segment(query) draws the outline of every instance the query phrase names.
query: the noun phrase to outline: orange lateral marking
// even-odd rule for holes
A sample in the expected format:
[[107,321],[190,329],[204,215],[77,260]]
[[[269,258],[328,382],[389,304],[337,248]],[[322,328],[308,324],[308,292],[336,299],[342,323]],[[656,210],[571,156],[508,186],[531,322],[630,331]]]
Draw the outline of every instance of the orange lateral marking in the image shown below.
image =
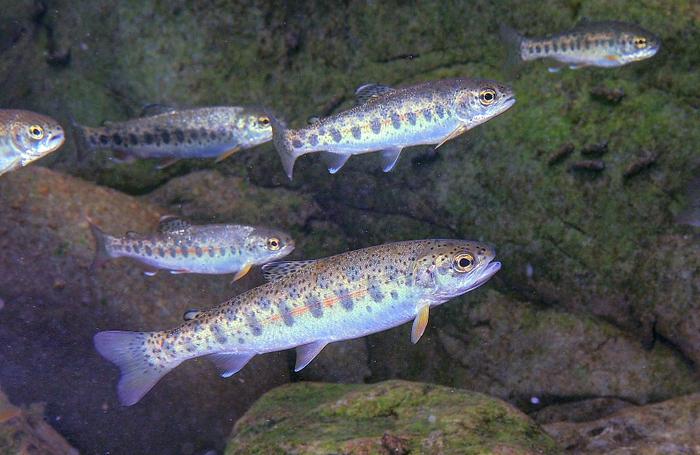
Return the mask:
[[[292,309],[289,312],[296,317],[310,311],[310,306],[303,305]],[[331,308],[342,299],[336,296],[324,299],[322,302],[323,307],[327,308]],[[283,320],[281,314],[274,314],[266,318],[261,321],[261,326],[270,323]],[[363,297],[368,294],[368,289],[360,289],[349,293],[349,297],[353,299]]]

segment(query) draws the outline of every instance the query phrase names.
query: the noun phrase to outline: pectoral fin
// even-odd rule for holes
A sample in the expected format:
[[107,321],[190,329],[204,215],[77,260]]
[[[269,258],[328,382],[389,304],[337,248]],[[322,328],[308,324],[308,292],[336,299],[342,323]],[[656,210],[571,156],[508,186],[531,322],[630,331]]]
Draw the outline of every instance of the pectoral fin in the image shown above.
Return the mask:
[[436,145],[435,149],[439,148],[440,147],[445,143],[450,140],[455,138],[462,134],[467,130],[466,126],[462,125],[460,125],[454,130],[437,145]]
[[242,149],[240,146],[236,146],[219,155],[215,161],[215,163],[218,163],[226,159],[232,155],[238,152]]
[[347,154],[341,154],[326,152],[321,152],[321,157],[328,169],[329,173],[334,174],[340,170],[351,156]]
[[429,317],[429,304],[424,304],[418,308],[417,314],[413,322],[411,338],[412,343],[416,344],[423,334],[427,325]]
[[273,281],[285,278],[290,275],[318,261],[315,260],[307,260],[305,261],[278,261],[265,264],[262,268],[264,278],[268,281]]
[[328,343],[327,341],[321,340],[315,342],[299,346],[296,349],[296,362],[294,371],[297,372],[301,370],[309,364],[321,351]]
[[402,149],[400,148],[392,148],[390,149],[386,149],[381,151],[382,163],[383,172],[388,172],[392,170],[397,162],[400,156]]
[[232,280],[232,283],[245,276],[250,270],[252,266],[252,264],[246,263],[234,276]]
[[179,158],[166,158],[161,160],[160,160],[156,166],[156,169],[161,170],[165,169],[173,165],[179,161]]
[[224,353],[223,353],[209,354],[207,358],[213,362],[219,371],[222,377],[227,378],[241,370],[252,358],[255,354]]

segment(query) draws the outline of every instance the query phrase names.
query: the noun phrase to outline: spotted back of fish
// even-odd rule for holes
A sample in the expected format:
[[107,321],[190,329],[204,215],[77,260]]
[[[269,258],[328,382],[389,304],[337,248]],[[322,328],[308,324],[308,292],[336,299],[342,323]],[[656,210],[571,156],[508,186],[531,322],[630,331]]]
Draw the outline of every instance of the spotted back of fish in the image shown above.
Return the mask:
[[272,136],[269,118],[262,109],[250,107],[207,107],[184,110],[170,110],[159,114],[118,123],[109,123],[102,127],[89,127],[74,125],[80,134],[80,141],[88,150],[109,149],[140,158],[207,158],[220,156],[226,152],[236,148],[245,149],[269,141]]
[[63,128],[57,121],[47,116],[30,111],[6,109],[0,109],[0,175],[23,166],[56,150],[64,143],[65,135]]

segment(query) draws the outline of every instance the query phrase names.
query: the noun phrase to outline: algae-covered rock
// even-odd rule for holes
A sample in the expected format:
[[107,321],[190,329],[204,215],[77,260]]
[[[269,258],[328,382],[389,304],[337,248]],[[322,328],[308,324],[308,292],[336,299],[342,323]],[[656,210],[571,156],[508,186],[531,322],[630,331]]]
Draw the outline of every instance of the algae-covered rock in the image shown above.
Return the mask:
[[625,455],[630,454],[648,455],[673,454],[691,454],[700,453],[700,394],[693,394],[646,406],[634,406],[628,407],[607,417],[592,421],[578,423],[566,422],[558,422],[545,425],[545,429],[568,452],[573,453]]
[[345,385],[304,382],[291,384],[274,389],[261,397],[236,424],[226,450],[226,454],[262,454],[285,453],[324,454],[332,453],[363,454],[453,453],[458,454],[535,454],[558,453],[557,446],[538,426],[522,413],[507,403],[475,392],[427,384],[402,381],[387,381],[370,385]]
[[166,274],[146,278],[138,265],[128,260],[109,261],[103,269],[94,272],[89,269],[93,254],[93,243],[86,219],[88,215],[108,232],[121,235],[130,230],[145,232],[152,231],[165,210],[142,200],[36,166],[31,166],[0,178],[0,297],[4,302],[0,312],[0,382],[14,403],[45,402],[48,418],[71,443],[85,453],[170,453],[204,451],[220,447],[232,424],[262,392],[290,380],[286,354],[272,354],[258,357],[234,378],[223,380],[207,362],[186,362],[168,375],[137,405],[125,408],[117,403],[116,389],[118,370],[94,351],[92,338],[97,331],[114,329],[146,331],[172,328],[181,323],[183,312],[190,308],[213,306],[235,295],[228,276],[174,275]]
[[34,404],[27,409],[20,408],[12,404],[0,389],[0,454],[7,455],[30,455],[78,455],[78,451],[66,442],[64,438],[53,429],[49,424],[44,421],[44,407],[39,404]]

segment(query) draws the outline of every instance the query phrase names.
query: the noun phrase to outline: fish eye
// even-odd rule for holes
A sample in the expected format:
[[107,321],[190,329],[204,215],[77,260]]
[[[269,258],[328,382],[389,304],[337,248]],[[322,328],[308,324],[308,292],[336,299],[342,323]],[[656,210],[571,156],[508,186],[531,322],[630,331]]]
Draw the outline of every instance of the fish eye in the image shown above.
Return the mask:
[[39,125],[30,125],[28,129],[28,133],[32,139],[39,140],[43,138],[44,136],[44,129]]
[[272,251],[276,251],[280,249],[281,243],[279,239],[274,237],[267,239],[267,248]]
[[261,125],[266,126],[270,124],[270,120],[269,117],[265,116],[262,116],[258,118],[258,123]]
[[634,41],[635,46],[640,49],[645,48],[647,45],[647,39],[643,37],[636,37]]
[[467,253],[457,255],[454,259],[453,264],[455,271],[463,273],[468,272],[472,270],[474,266],[474,258],[471,254]]
[[479,95],[479,99],[482,105],[488,106],[494,102],[496,98],[496,91],[490,88],[486,89],[482,90]]

